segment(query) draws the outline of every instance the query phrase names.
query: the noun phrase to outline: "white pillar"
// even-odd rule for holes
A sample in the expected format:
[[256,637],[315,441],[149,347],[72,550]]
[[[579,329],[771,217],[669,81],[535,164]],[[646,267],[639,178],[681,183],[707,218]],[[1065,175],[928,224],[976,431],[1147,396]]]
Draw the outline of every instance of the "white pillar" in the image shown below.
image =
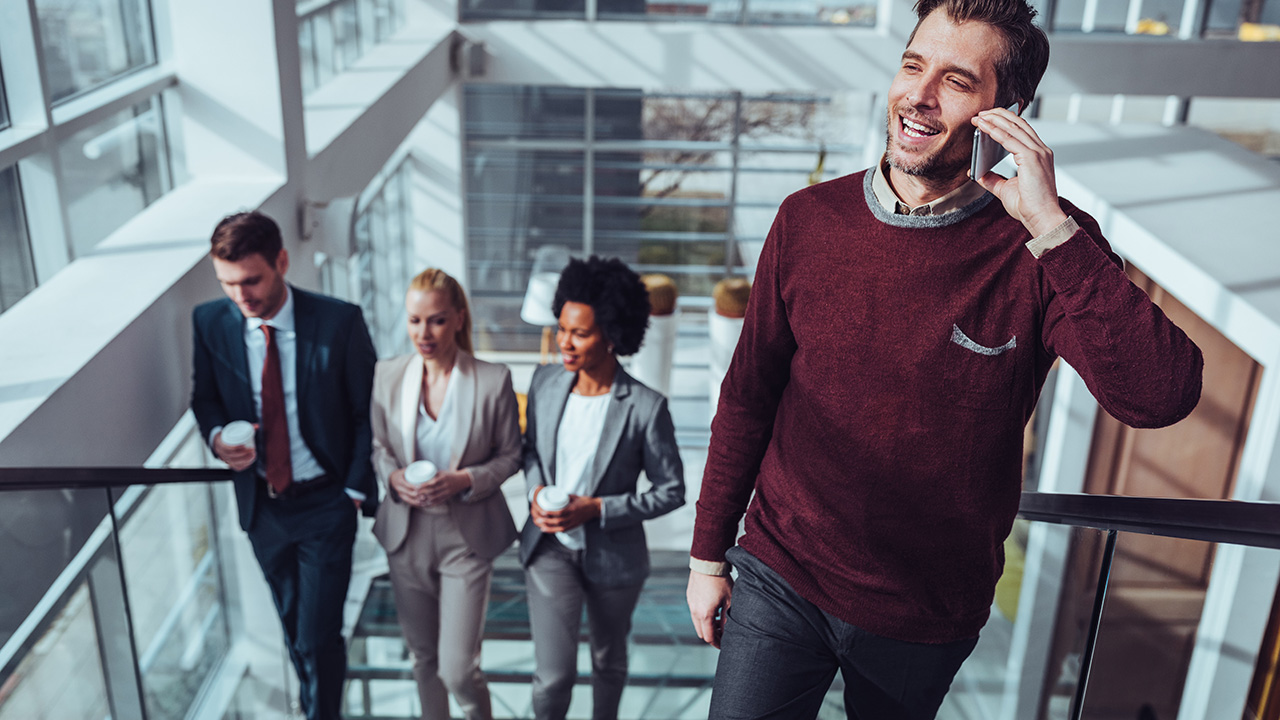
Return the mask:
[[669,397],[679,317],[679,309],[672,314],[659,316],[651,316],[648,329],[641,347],[631,359],[630,373],[633,377],[649,387]]
[[713,419],[717,409],[721,385],[726,375],[744,323],[743,318],[731,318],[718,314],[713,308],[708,310],[709,354],[709,386],[710,414]]

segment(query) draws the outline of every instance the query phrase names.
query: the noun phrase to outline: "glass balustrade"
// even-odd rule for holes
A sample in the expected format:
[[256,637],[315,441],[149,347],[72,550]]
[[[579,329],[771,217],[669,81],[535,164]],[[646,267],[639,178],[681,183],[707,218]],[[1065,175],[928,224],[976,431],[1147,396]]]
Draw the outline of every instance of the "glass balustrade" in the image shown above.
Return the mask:
[[[941,720],[1121,718],[1224,718],[1280,710],[1280,606],[1276,602],[1280,565],[1274,505],[1071,495],[1027,494],[1023,500],[1024,514],[1004,544],[1005,570],[978,645],[955,679],[938,716]],[[210,474],[186,476],[194,481],[128,485],[115,470],[111,488],[85,487],[84,476],[57,489],[0,489],[0,702],[0,720],[134,718],[239,717],[286,711],[296,687],[264,586],[237,522],[229,482],[206,482]],[[630,673],[620,712],[623,719],[705,718],[718,652],[696,639],[685,606],[686,554],[663,548],[652,553],[653,568],[634,617]],[[401,638],[383,557],[366,533],[356,548],[356,570],[349,602],[349,669],[344,714],[351,718],[414,718],[420,711],[408,652]],[[533,660],[522,571],[512,549],[497,559],[481,664],[489,678],[496,718],[529,718]],[[590,708],[590,658],[581,646],[573,718]],[[819,718],[844,718],[843,682],[837,676]]]

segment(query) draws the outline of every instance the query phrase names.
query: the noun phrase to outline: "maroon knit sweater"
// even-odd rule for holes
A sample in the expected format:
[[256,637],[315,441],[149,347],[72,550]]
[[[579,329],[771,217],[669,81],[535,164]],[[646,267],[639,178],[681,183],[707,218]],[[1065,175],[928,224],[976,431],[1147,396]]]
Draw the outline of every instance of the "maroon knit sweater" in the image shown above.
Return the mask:
[[720,395],[699,502],[691,555],[718,562],[733,544],[745,510],[745,533],[737,543],[781,575],[801,596],[838,618],[878,635],[910,642],[940,643],[976,636],[985,623],[1003,562],[1002,545],[1018,509],[1021,486],[1022,433],[1054,357],[1061,356],[1078,371],[1102,406],[1116,418],[1134,427],[1168,426],[1189,414],[1199,400],[1203,360],[1199,350],[1126,276],[1092,218],[1063,200],[1061,204],[1083,229],[1037,260],[1024,245],[1030,234],[990,195],[946,216],[914,217],[888,214],[875,199],[866,171],[802,190],[783,202],[760,257],[743,330]]

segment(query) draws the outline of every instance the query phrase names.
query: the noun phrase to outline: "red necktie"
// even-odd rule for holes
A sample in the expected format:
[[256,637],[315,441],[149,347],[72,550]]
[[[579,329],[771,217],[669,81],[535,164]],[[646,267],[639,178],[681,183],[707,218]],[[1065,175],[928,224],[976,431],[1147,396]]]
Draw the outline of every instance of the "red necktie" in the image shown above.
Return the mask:
[[264,323],[261,327],[266,337],[266,355],[262,370],[261,389],[261,426],[264,442],[266,481],[276,493],[283,492],[292,482],[290,444],[279,354],[274,335],[274,328]]

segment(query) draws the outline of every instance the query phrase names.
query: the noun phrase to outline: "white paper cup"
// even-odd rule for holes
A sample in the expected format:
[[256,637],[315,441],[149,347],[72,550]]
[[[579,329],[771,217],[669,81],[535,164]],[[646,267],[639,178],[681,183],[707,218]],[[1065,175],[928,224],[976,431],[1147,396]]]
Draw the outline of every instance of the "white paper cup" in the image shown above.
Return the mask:
[[551,512],[561,510],[569,504],[570,500],[569,495],[563,489],[553,486],[546,486],[536,495],[536,502],[543,511]]
[[414,461],[406,468],[404,473],[406,482],[415,485],[420,485],[432,479],[438,472],[435,464],[429,461]]
[[253,425],[246,421],[238,420],[227,424],[221,431],[220,439],[223,444],[230,446],[251,446],[254,441],[255,431]]

